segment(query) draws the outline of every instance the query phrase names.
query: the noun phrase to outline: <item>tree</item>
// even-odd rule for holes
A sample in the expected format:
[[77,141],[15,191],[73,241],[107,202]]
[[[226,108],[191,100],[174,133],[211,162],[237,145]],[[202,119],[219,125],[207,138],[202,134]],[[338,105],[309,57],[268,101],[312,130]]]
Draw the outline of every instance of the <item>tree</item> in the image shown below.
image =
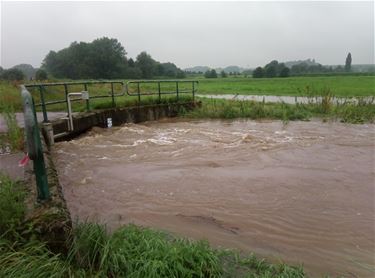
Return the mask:
[[10,68],[12,69],[3,70],[3,71],[1,74],[0,79],[12,81],[19,81],[24,79],[25,77],[25,76],[21,70],[14,68]]
[[117,39],[104,37],[95,40],[90,43],[82,42],[74,42],[68,47],[57,52],[51,51],[48,53],[43,62],[42,68],[56,77],[61,78],[81,79],[86,78],[108,78],[119,78],[123,77],[127,66],[126,55],[125,49]]
[[142,73],[142,78],[152,78],[157,70],[157,64],[155,60],[153,60],[151,56],[146,52],[142,52],[137,56],[136,61],[136,66],[139,67]]
[[35,79],[39,81],[41,80],[45,80],[47,79],[47,75],[46,71],[42,69],[38,69],[35,74]]
[[207,78],[217,78],[217,75],[216,70],[212,69],[213,70],[207,70],[204,75],[206,79]]
[[227,76],[226,72],[223,70],[222,69],[221,73],[220,73],[222,78],[226,78]]
[[253,74],[253,78],[262,78],[264,75],[264,71],[262,67],[258,67],[253,71],[252,76]]
[[349,52],[346,58],[345,65],[345,69],[348,73],[351,69],[351,65],[352,61],[351,53]]
[[290,71],[291,70],[287,67],[283,67],[280,72],[279,75],[279,77],[289,77]]
[[264,76],[270,78],[276,77],[277,75],[277,73],[278,61],[274,60],[269,63],[270,64],[265,65],[264,70]]

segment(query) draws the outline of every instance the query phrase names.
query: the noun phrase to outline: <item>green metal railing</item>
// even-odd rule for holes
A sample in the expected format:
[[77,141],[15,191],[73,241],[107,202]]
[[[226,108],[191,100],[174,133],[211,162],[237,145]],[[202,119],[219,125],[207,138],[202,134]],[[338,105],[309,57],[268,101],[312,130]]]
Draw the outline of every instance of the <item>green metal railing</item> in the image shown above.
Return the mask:
[[[124,96],[124,90],[123,92],[124,83],[121,81],[84,81],[80,82],[69,82],[49,83],[45,83],[31,84],[23,85],[28,89],[38,89],[40,97],[40,102],[35,104],[36,107],[41,107],[43,114],[43,121],[48,123],[47,106],[49,105],[53,105],[62,103],[66,103],[68,110],[68,97],[69,93],[74,93],[71,89],[72,86],[76,86],[82,87],[82,91],[86,91],[87,93],[89,85],[102,84],[106,84],[110,85],[109,90],[107,94],[97,95],[93,95],[89,97],[86,101],[86,110],[89,111],[90,109],[90,99],[107,98],[111,97],[112,101],[112,106],[115,107],[115,98],[119,96]],[[64,99],[49,101],[45,100],[47,92],[47,88],[51,87],[56,90],[62,89],[65,95]],[[114,87],[115,84],[121,84],[121,92],[115,92]],[[78,101],[81,99],[72,99],[72,101]]]
[[[162,95],[168,95],[175,94],[178,101],[180,94],[192,94],[193,101],[195,97],[195,94],[198,90],[198,86],[199,82],[195,80],[138,80],[136,81],[128,81],[126,84],[126,94],[130,96],[134,96],[138,97],[138,101],[140,102],[142,96],[158,95],[159,101],[160,101]],[[173,90],[163,90],[162,85],[164,84],[173,85]],[[181,89],[181,84],[190,85],[188,88]],[[132,89],[130,88],[135,85],[135,88]],[[152,84],[154,86],[152,89]]]
[[[89,92],[89,96],[86,100],[86,111],[90,110],[90,99],[111,98],[112,102],[112,107],[116,106],[116,98],[121,96],[138,97],[138,104],[140,104],[141,96],[158,95],[159,102],[161,100],[161,96],[175,94],[178,101],[180,94],[192,94],[193,100],[198,89],[198,81],[194,80],[139,80],[137,81],[128,81],[125,85],[123,81],[91,81],[69,82],[45,83],[30,84],[24,85],[24,87],[39,94],[40,101],[34,105],[37,107],[41,107],[43,115],[43,122],[48,122],[47,106],[65,103],[68,112],[69,108],[68,98],[72,93],[78,93]],[[59,91],[64,93],[64,98],[55,100],[46,100],[50,94],[47,89],[51,91]],[[108,86],[106,94],[91,94],[98,88],[88,86],[102,84]],[[164,85],[173,86],[172,90],[163,88]],[[73,98],[69,101],[79,101],[83,98]],[[120,84],[121,89],[115,90],[115,86],[119,87]],[[135,85],[135,89],[131,87]],[[82,91],[77,92],[77,89]]]
[[42,146],[38,124],[35,109],[34,101],[29,91],[28,91],[23,84],[21,87],[21,94],[23,103],[24,113],[25,126],[25,130],[27,145],[27,150],[29,158],[33,161],[33,166],[36,180],[37,188],[37,196],[38,200],[47,200],[50,196],[47,177]]

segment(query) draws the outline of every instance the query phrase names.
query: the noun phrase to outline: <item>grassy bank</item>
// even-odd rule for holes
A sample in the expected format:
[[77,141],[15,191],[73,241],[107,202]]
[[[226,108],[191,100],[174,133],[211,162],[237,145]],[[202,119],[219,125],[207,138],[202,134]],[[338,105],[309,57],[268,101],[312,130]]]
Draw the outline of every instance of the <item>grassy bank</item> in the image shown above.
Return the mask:
[[249,101],[230,100],[210,99],[202,98],[202,106],[189,112],[182,111],[182,115],[186,117],[193,118],[231,119],[237,118],[260,119],[273,119],[282,120],[285,122],[292,120],[308,120],[314,117],[318,117],[324,120],[337,120],[348,123],[375,123],[375,103],[362,101],[355,103],[349,103],[340,105],[334,104],[330,95],[323,97],[319,103],[301,104],[269,103]]
[[199,94],[232,94],[255,95],[270,95],[301,96],[305,96],[306,86],[315,89],[313,90],[319,91],[325,88],[330,88],[337,97],[371,96],[375,96],[375,76],[353,76],[310,76],[282,78],[247,78],[243,77],[231,78],[203,79],[199,79]]
[[25,209],[24,202],[27,191],[21,183],[16,183],[4,176],[0,176],[0,277],[286,277],[306,277],[302,268],[289,266],[284,264],[274,265],[258,259],[252,254],[245,256],[233,251],[212,249],[206,241],[194,241],[178,238],[163,232],[131,225],[124,226],[111,234],[107,232],[105,226],[92,223],[78,224],[67,241],[68,252],[56,254],[49,250],[48,246],[33,234],[33,227],[24,221]]

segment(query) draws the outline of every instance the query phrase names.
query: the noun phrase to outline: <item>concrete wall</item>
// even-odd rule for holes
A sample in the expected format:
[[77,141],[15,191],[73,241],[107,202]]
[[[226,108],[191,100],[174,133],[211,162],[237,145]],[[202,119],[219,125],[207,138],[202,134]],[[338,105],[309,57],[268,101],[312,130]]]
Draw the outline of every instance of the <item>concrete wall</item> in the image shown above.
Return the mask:
[[58,120],[52,121],[53,133],[55,134],[69,133],[58,138],[57,141],[65,140],[74,137],[83,132],[95,126],[103,127],[107,127],[107,119],[111,117],[113,126],[120,125],[124,123],[137,123],[147,121],[157,120],[166,117],[173,117],[177,116],[180,109],[190,110],[200,105],[200,102],[183,102],[185,103],[165,104],[159,104],[143,106],[120,108],[116,108],[97,110],[90,112],[81,113],[74,116],[73,120],[74,132],[69,132],[68,129],[68,124],[67,120]]

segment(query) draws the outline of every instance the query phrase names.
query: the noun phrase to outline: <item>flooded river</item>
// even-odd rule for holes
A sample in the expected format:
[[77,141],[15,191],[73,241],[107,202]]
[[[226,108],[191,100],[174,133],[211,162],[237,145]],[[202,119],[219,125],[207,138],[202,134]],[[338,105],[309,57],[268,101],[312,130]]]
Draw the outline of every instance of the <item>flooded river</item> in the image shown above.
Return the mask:
[[305,270],[315,278],[326,274],[350,277],[375,277],[374,212],[374,152],[375,132],[374,125],[351,125],[338,123],[304,122],[291,122],[286,125],[278,121],[266,122],[244,121],[197,121],[165,120],[140,124],[128,124],[110,129],[95,128],[83,136],[72,141],[58,143],[54,151],[58,170],[67,203],[73,218],[92,219],[105,223],[112,229],[128,222],[163,229],[178,235],[199,239],[207,239],[214,245],[254,252],[273,261],[281,260],[295,264],[303,263]]

